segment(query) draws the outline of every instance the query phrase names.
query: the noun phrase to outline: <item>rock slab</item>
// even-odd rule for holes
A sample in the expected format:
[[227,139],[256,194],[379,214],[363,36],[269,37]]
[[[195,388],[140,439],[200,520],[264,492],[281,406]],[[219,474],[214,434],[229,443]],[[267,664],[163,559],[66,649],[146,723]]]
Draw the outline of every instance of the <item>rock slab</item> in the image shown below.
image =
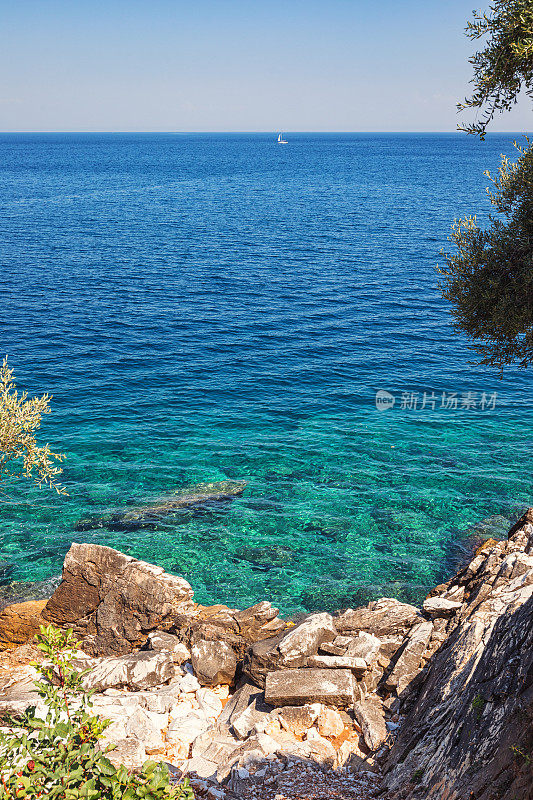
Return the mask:
[[302,668],[267,673],[265,689],[265,700],[269,705],[278,706],[303,705],[310,703],[321,702],[335,706],[346,707],[353,703],[354,689],[354,679],[351,671],[346,669],[317,669]]

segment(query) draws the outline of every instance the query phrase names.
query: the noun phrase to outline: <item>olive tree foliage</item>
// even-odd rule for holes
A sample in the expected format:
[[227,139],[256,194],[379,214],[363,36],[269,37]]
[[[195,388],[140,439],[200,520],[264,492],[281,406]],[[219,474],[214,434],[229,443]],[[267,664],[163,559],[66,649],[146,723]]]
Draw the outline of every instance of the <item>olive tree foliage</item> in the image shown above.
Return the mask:
[[520,156],[513,164],[504,156],[497,176],[493,177],[487,173],[493,185],[493,191],[488,190],[491,202],[502,218],[491,218],[491,225],[485,230],[478,227],[475,216],[455,221],[450,238],[456,251],[446,256],[446,266],[440,268],[442,293],[452,304],[452,312],[457,328],[467,333],[472,339],[472,347],[480,357],[479,362],[496,367],[501,373],[504,367],[513,363],[526,367],[533,364],[533,148],[517,146]]
[[459,126],[460,130],[478,135],[484,140],[487,127],[494,115],[511,109],[523,89],[528,96],[533,98],[533,2],[529,0],[494,0],[488,12],[474,11],[472,21],[467,22],[466,35],[473,40],[486,39],[485,46],[468,59],[474,69],[474,90],[471,96],[457,106],[459,110],[471,109],[482,110],[482,118],[470,124]]
[[34,481],[39,486],[46,485],[60,494],[66,494],[65,490],[58,481],[58,475],[63,471],[57,464],[64,459],[64,455],[52,452],[48,445],[38,445],[36,434],[40,427],[43,415],[50,413],[50,395],[46,394],[29,399],[26,392],[19,394],[15,385],[12,371],[8,365],[7,358],[4,358],[0,371],[0,485],[8,479],[24,477]]
[[[456,330],[464,332],[469,336],[472,349],[478,354],[480,363],[496,367],[501,375],[505,366],[514,364],[524,368],[533,364],[533,147],[526,137],[525,145],[515,144],[518,158],[513,162],[503,155],[497,176],[485,173],[493,185],[487,191],[494,213],[485,229],[479,228],[475,215],[454,222],[449,239],[453,246],[452,252],[444,254],[445,265],[438,268],[441,278],[440,287],[444,297],[450,301]],[[533,97],[533,0],[495,0],[487,13],[475,13],[473,22],[468,23],[467,34],[474,39],[487,36],[485,47],[474,55],[470,62],[474,65],[474,94],[459,107],[483,109],[482,119],[460,129],[484,139],[487,126],[496,113],[510,109],[523,88],[528,96]]]

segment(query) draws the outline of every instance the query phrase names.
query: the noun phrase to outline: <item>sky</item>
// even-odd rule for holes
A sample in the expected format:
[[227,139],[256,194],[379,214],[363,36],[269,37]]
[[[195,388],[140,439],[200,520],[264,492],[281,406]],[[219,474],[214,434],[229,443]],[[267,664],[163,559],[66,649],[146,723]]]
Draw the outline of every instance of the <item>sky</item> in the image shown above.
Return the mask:
[[[456,103],[467,95],[471,69],[467,59],[475,47],[463,33],[474,7],[486,8],[489,1],[457,0],[227,0],[0,0],[0,131],[454,131],[458,123]],[[524,101],[511,113],[497,118],[492,131],[531,130],[531,101]]]

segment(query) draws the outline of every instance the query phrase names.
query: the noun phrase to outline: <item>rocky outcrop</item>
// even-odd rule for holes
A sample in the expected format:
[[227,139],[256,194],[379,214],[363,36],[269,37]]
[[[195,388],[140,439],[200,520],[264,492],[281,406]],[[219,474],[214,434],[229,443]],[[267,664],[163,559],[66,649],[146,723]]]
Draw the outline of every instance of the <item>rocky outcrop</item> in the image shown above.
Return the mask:
[[192,589],[185,579],[169,575],[161,568],[133,558],[110,548],[97,545],[74,543],[65,558],[61,583],[44,609],[43,616],[46,620],[60,626],[73,626],[76,633],[83,638],[85,651],[94,654],[122,654],[142,645],[150,631],[157,629],[169,630],[179,620],[193,612]]
[[247,481],[239,481],[227,480],[218,482],[202,483],[184,490],[179,490],[169,497],[164,498],[155,504],[130,508],[114,512],[108,515],[80,520],[75,527],[77,531],[82,531],[105,527],[111,530],[134,530],[145,527],[152,527],[165,517],[189,509],[199,510],[204,509],[211,509],[221,504],[227,503],[242,494],[247,485]]
[[386,786],[390,797],[432,800],[527,800],[533,797],[533,776],[531,754],[533,738],[533,508],[511,530],[508,541],[495,543],[481,549],[469,565],[450,581],[433,592],[431,597],[462,603],[450,620],[443,641],[428,663],[414,697],[410,697],[411,709],[403,722],[387,762]]
[[[269,638],[286,629],[286,625],[270,602],[264,601],[244,610],[231,609],[223,605],[206,607],[193,603],[193,590],[183,578],[168,574],[161,568],[125,555],[111,548],[98,545],[74,543],[65,558],[61,583],[44,608],[43,619],[60,626],[72,626],[83,642],[84,651],[94,656],[126,654],[142,646],[154,648],[152,634],[174,635],[175,639],[166,639],[167,645],[172,641],[177,654],[177,643],[188,649],[200,642],[223,642],[235,652],[235,660],[242,659],[246,649],[255,642]],[[156,649],[166,649],[161,640]]]
[[[244,610],[194,604],[190,584],[153,566],[96,545],[74,545],[66,556],[62,582],[42,613],[47,620],[75,627],[85,652],[80,662],[90,668],[85,685],[96,690],[95,710],[113,721],[105,736],[118,745],[112,758],[135,768],[148,755],[161,758],[191,775],[201,797],[269,800],[286,784],[283,773],[303,769],[325,795],[368,799],[372,788],[389,800],[533,800],[531,765],[533,706],[533,509],[512,528],[507,541],[485,543],[456,577],[432,591],[420,609],[387,597],[357,609],[308,615],[296,624],[283,621],[268,601]],[[17,664],[0,682],[0,711],[18,713],[34,701],[32,669]],[[321,777],[330,776],[329,788]]]

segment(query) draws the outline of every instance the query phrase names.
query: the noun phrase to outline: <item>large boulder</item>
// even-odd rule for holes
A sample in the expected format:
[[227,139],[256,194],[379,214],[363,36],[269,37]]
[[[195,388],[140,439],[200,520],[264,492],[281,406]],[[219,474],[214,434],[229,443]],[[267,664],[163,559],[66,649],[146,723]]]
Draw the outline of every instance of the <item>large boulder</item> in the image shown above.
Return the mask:
[[317,653],[319,645],[326,641],[333,641],[338,635],[331,615],[327,613],[312,614],[300,624],[290,630],[280,641],[278,647],[280,666],[293,668],[303,665],[308,657]]
[[360,631],[358,636],[353,638],[349,643],[346,649],[346,655],[363,658],[369,665],[377,657],[382,647],[382,641],[377,637],[365,631]]
[[204,685],[233,684],[237,667],[237,658],[232,648],[223,641],[200,640],[192,646],[192,667],[200,683]]
[[461,603],[441,597],[428,597],[423,604],[423,611],[432,618],[445,618],[453,616],[458,611],[461,609]]
[[73,626],[76,633],[85,639],[84,649],[92,654],[113,655],[128,653],[145,642],[148,633],[155,629],[167,629],[180,624],[180,620],[193,613],[192,590],[189,584],[182,578],[167,574],[163,569],[123,554],[111,548],[98,545],[73,543],[65,558],[61,583],[46,605],[42,615],[46,620],[60,626]]
[[207,510],[228,502],[241,495],[246,487],[247,481],[226,480],[222,481],[198,484],[183,490],[179,490],[153,504],[119,510],[105,516],[82,519],[76,523],[75,530],[82,531],[105,527],[111,530],[135,530],[145,527],[153,527],[163,518],[187,509]]
[[171,656],[165,652],[155,652],[146,651],[119,657],[108,657],[100,659],[83,679],[85,690],[93,689],[101,692],[110,688],[125,686],[135,690],[147,689],[162,685],[174,677],[175,669]]

